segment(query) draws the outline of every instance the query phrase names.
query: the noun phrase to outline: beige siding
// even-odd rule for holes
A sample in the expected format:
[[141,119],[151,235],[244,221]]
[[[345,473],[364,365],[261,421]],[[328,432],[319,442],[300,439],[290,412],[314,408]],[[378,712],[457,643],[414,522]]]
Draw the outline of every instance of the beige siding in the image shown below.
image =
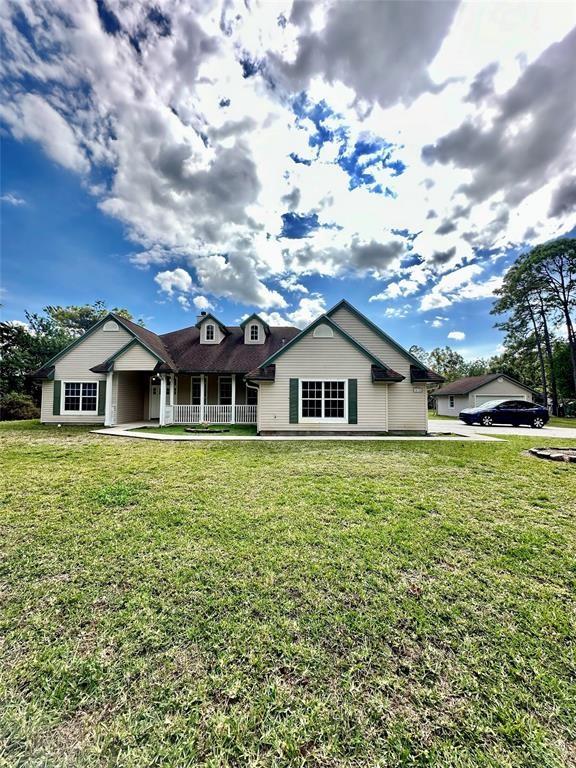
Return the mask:
[[124,372],[120,373],[114,373],[113,380],[113,401],[116,405],[116,422],[118,424],[136,421],[140,421],[144,415],[144,388],[148,385],[148,381],[139,372]]
[[427,397],[425,384],[413,385],[410,380],[410,360],[366,325],[344,307],[333,314],[332,318],[347,332],[384,363],[405,377],[403,381],[389,385],[388,405],[389,413],[389,431],[427,431]]
[[449,401],[450,401],[448,396],[439,396],[436,401],[437,413],[441,416],[453,416],[457,417],[460,411],[464,408],[469,407],[468,395],[462,396],[454,396],[454,407],[450,409]]
[[[75,414],[69,414],[53,415],[53,395],[54,385],[53,381],[42,381],[42,388],[41,413],[41,421],[45,423],[80,424],[95,424],[104,422],[104,416],[100,416],[92,414],[85,415]],[[92,380],[98,377],[93,376]],[[106,377],[99,377],[101,379]]]
[[105,378],[105,374],[96,374],[89,369],[103,362],[128,343],[133,337],[122,328],[115,332],[105,332],[100,328],[88,337],[57,361],[55,368],[55,378],[62,380],[92,380]]
[[[285,352],[276,362],[275,383],[261,383],[258,414],[259,421],[258,428],[262,431],[308,431],[312,432],[331,431],[387,431],[386,404],[387,385],[374,385],[371,379],[371,361],[340,335],[335,334],[333,338],[315,338],[311,333]],[[358,424],[319,422],[321,423],[306,422],[295,424],[289,424],[289,378],[310,379],[358,379]]]
[[469,394],[469,407],[474,407],[476,403],[475,395],[488,396],[494,396],[494,399],[524,399],[532,403],[532,393],[521,386],[503,377],[501,382],[497,379],[484,385],[473,392]]
[[150,371],[154,369],[159,361],[155,357],[139,344],[135,344],[123,354],[114,360],[114,371]]
[[[100,328],[84,339],[56,362],[54,378],[63,381],[102,381],[106,379],[106,374],[93,373],[90,368],[103,362],[128,343],[133,338],[124,328],[120,327],[117,331],[109,332],[104,331]],[[41,420],[45,422],[60,423],[100,423],[104,421],[104,416],[86,415],[53,415],[53,381],[43,383],[42,390]]]

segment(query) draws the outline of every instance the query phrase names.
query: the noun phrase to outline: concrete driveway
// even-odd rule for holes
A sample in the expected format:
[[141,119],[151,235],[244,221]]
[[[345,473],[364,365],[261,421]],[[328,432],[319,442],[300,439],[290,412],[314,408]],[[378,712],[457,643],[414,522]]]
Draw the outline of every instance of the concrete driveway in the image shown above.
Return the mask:
[[537,438],[541,441],[547,438],[555,438],[576,439],[576,428],[556,427],[546,425],[542,430],[524,426],[517,427],[496,425],[491,427],[483,427],[479,425],[467,425],[457,419],[429,419],[428,426],[429,431],[435,433],[454,433],[468,436],[482,434],[497,437],[501,435],[512,435]]

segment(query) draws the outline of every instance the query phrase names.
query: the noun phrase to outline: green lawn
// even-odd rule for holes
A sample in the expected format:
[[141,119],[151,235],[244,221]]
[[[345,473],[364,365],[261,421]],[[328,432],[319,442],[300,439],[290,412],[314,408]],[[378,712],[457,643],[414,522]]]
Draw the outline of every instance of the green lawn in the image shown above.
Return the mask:
[[[240,436],[255,436],[257,433],[255,425],[228,425],[211,425],[207,426],[206,430],[215,432],[223,435]],[[157,426],[149,427],[139,427],[131,431],[159,433],[169,435],[185,435],[190,434],[186,429],[186,425],[170,425],[161,427]],[[198,430],[203,429],[198,426],[192,426],[190,427]]]
[[164,443],[97,436],[82,428],[58,428],[0,424],[2,502],[0,538],[0,765],[45,768],[221,767],[410,768],[516,767],[557,768],[576,765],[576,682],[574,593],[576,577],[576,466],[538,460],[523,454],[534,440],[513,437],[499,443],[393,442]]

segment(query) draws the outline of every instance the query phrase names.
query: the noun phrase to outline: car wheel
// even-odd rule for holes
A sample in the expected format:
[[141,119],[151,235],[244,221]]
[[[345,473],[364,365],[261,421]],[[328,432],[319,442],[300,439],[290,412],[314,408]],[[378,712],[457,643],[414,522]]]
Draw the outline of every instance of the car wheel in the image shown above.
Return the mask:
[[538,429],[539,429],[543,428],[544,424],[544,419],[541,417],[535,417],[532,422],[532,427]]
[[493,425],[493,421],[492,417],[488,415],[484,415],[481,420],[481,424],[484,426],[488,427]]

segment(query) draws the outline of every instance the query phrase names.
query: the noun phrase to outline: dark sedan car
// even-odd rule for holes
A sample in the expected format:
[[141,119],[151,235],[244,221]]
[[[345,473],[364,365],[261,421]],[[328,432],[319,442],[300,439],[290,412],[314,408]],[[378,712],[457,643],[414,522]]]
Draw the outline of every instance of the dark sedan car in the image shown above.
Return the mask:
[[478,423],[487,427],[496,424],[528,425],[537,428],[541,428],[549,421],[549,413],[547,408],[534,403],[521,400],[492,400],[474,408],[463,409],[459,414],[460,420],[468,424]]

